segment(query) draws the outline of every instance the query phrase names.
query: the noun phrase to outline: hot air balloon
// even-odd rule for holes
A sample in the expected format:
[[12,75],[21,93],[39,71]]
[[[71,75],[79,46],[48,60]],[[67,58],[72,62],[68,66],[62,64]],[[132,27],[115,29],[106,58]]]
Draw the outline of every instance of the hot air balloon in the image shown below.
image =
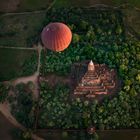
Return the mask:
[[72,35],[71,31],[68,26],[62,23],[56,22],[55,23],[51,23],[49,24],[45,27],[44,28],[41,34],[41,39],[44,46],[44,47],[53,51],[59,52],[62,51],[68,47],[72,39]]

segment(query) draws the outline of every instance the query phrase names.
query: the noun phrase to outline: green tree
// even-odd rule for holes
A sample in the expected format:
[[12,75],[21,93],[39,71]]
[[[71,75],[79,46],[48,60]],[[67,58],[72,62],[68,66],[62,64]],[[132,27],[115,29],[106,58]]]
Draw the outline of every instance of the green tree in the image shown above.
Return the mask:
[[87,21],[82,20],[80,23],[80,27],[82,30],[86,30],[89,24]]
[[78,34],[74,33],[73,34],[73,43],[78,43],[80,40],[80,36]]
[[87,39],[94,41],[96,37],[94,31],[92,30],[88,30],[88,32],[86,34]]
[[137,94],[137,93],[134,87],[133,86],[130,90],[130,95],[132,96],[136,96]]
[[2,101],[2,103],[7,99],[9,90],[9,85],[6,85],[2,83],[0,83],[0,104]]
[[116,29],[116,33],[119,34],[123,33],[122,32],[122,28],[119,24]]

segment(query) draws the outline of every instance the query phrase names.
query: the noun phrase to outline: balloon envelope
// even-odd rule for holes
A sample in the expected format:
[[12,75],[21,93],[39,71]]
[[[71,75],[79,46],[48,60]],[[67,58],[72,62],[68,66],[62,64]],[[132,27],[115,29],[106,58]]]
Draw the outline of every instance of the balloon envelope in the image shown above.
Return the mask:
[[62,23],[57,22],[55,23],[51,23],[46,26],[43,30],[41,35],[41,39],[44,46],[44,47],[57,52],[62,51],[68,47],[72,39],[72,35],[71,31],[68,26]]

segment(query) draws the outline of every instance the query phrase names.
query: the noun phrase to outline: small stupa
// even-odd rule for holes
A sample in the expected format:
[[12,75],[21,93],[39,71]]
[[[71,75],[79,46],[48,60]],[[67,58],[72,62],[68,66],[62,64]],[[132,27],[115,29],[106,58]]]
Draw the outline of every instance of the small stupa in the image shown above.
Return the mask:
[[115,87],[115,83],[113,77],[114,70],[113,72],[113,70],[109,70],[106,66],[105,64],[94,64],[92,60],[91,60],[88,65],[87,67],[87,71],[81,79],[74,91],[74,94],[77,95],[84,95],[89,98],[91,97],[95,97],[96,95],[107,94],[109,93],[109,90]]
[[88,65],[88,71],[95,71],[95,67],[93,61],[91,60]]

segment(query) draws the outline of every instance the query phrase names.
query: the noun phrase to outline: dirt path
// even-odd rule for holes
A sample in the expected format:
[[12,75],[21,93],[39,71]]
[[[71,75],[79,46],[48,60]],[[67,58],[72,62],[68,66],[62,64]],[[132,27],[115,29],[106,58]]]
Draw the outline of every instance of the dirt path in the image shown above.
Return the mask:
[[22,83],[26,84],[30,81],[33,82],[33,83],[35,87],[33,91],[33,96],[34,94],[35,99],[38,99],[39,95],[39,76],[41,64],[40,60],[41,58],[41,54],[42,48],[41,44],[37,44],[39,45],[34,47],[35,48],[38,50],[38,61],[37,70],[34,74],[30,76],[17,78],[16,80],[12,81],[12,85],[15,86],[20,83]]
[[44,76],[46,77],[41,77],[41,80],[47,82],[49,86],[54,87],[59,84],[61,83],[62,84],[68,85],[70,88],[72,84],[71,78],[69,77],[65,77],[59,76],[55,74],[50,74],[48,75]]
[[13,124],[15,124],[13,125],[21,129],[22,130],[26,129],[22,126],[22,125],[17,122],[15,118],[11,115],[10,110],[9,104],[6,102],[2,104],[0,104],[0,112]]
[[[0,139],[3,140],[13,140],[11,133],[12,135],[12,130],[13,130],[17,127],[13,126],[13,124],[8,121],[4,115],[0,112]],[[5,126],[7,127],[4,127]]]
[[[37,70],[34,74],[30,76],[17,78],[16,80],[11,81],[12,85],[15,86],[20,83],[22,83],[26,84],[30,81],[32,81],[34,85],[33,96],[35,100],[38,100],[39,96],[39,75],[41,63],[40,61],[41,57],[42,46],[39,44],[38,46],[34,46],[37,48],[39,57],[38,58],[38,63]],[[4,102],[6,103],[0,104],[0,111],[14,126],[24,131],[26,131],[26,128],[19,123],[17,121],[12,115],[10,111],[10,107],[8,103],[9,102]],[[43,139],[34,134],[32,134],[32,138],[35,140],[43,140]],[[13,92],[12,94],[14,94]]]
[[31,81],[32,82],[33,82],[35,88],[33,90],[33,97],[36,99],[38,99],[39,95],[39,86],[38,82],[39,74],[37,71],[36,73],[30,76],[26,77],[22,77],[15,79],[17,80],[12,81],[12,85],[15,86],[20,83],[22,83],[26,84]]
[[41,53],[43,48],[41,44],[39,43],[37,47],[38,49],[38,56],[39,54],[38,60],[38,64],[37,71],[38,75],[39,75],[41,64]]
[[[15,86],[20,83],[22,83],[26,84],[30,81],[32,81],[35,86],[34,90],[33,91],[33,95],[35,99],[38,99],[39,95],[39,82],[38,84],[39,80],[38,82],[40,68],[41,64],[40,63],[41,56],[42,46],[40,45],[35,47],[38,49],[39,58],[38,56],[38,65],[37,70],[34,74],[30,76],[17,78],[16,80],[11,81],[13,86]],[[26,128],[16,121],[16,119],[14,118],[10,112],[10,107],[8,103],[9,102],[4,102],[6,103],[0,104],[0,111],[14,126],[24,131],[26,131]],[[43,140],[43,139],[34,134],[32,134],[32,138],[35,140]]]
[[18,47],[12,47],[0,46],[0,50],[1,48],[4,49],[13,49],[26,50],[36,50],[37,48],[32,47],[34,48],[30,48]]
[[[24,126],[17,122],[17,120],[11,115],[10,110],[9,104],[6,102],[2,104],[0,104],[0,111],[13,125],[18,128],[24,131],[26,131],[26,128]],[[32,135],[33,140],[45,140],[32,133],[31,135]]]

